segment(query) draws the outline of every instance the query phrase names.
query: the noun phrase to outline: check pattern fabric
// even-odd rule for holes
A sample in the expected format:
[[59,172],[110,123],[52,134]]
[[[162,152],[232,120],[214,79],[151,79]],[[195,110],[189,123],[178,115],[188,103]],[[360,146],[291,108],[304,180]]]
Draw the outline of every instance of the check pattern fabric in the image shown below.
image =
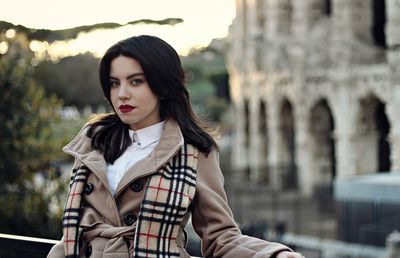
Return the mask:
[[[138,217],[137,226],[135,237],[134,257],[180,257],[176,241],[180,224],[184,217],[195,194],[196,186],[196,175],[198,155],[198,150],[193,146],[188,144],[184,144],[180,151],[166,164],[153,174],[148,181]],[[82,165],[73,170],[67,200],[64,211],[63,222],[64,249],[66,258],[79,258],[80,220],[82,197],[87,179],[90,171],[86,166]]]
[[147,182],[144,199],[141,204],[135,235],[134,257],[180,257],[179,250],[176,241],[180,225],[184,217],[195,194],[196,186],[196,175],[198,155],[198,150],[193,146],[185,143],[181,150],[175,155],[173,159],[156,172]]
[[88,176],[90,172],[86,166],[81,166],[75,169],[74,169],[72,173],[70,187],[64,212],[63,221],[63,230],[64,242],[65,258],[79,258],[79,232],[80,214],[82,195]]

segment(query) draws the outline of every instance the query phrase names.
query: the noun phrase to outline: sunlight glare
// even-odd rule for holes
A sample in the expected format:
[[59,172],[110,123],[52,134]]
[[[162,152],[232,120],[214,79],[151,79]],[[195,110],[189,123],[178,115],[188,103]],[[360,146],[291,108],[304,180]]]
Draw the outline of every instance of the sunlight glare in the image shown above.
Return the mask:
[[6,37],[10,39],[15,37],[16,35],[16,31],[13,29],[8,29],[5,34]]
[[0,54],[2,55],[6,53],[7,53],[8,49],[8,43],[4,41],[1,41],[0,44]]
[[31,51],[36,52],[40,51],[44,51],[46,48],[44,44],[43,43],[43,42],[36,40],[32,40],[30,43],[30,47]]
[[54,62],[55,62],[62,58],[69,56],[73,56],[78,54],[79,52],[76,51],[70,48],[68,48],[68,46],[67,42],[63,41],[56,41],[52,43],[51,43],[48,48],[47,50],[51,60]]

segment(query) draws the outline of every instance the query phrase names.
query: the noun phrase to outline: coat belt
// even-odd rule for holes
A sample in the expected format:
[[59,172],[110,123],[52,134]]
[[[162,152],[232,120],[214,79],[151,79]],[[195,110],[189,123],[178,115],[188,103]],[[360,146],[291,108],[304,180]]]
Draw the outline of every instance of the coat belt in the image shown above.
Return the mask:
[[[104,223],[99,223],[88,227],[83,227],[83,239],[88,243],[95,239],[99,237],[102,238],[108,239],[108,242],[105,246],[104,253],[113,253],[121,248],[126,248],[126,241],[133,243],[136,227],[136,223],[131,226],[122,226],[118,227],[114,226]],[[120,246],[123,245],[124,247]]]
[[90,241],[97,237],[101,237],[110,239],[120,237],[125,237],[129,239],[134,239],[134,235],[136,228],[136,223],[131,226],[122,226],[118,227],[114,226],[104,223],[99,223],[94,226],[89,227],[91,228],[82,227],[84,230],[84,238],[86,241]]

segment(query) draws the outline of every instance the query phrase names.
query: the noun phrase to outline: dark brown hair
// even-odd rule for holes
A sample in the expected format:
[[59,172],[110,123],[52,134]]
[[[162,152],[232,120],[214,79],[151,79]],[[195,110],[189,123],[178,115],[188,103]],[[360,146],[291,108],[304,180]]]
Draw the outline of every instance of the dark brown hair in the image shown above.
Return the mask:
[[[104,95],[111,104],[110,93],[110,66],[113,59],[121,55],[128,57],[133,58],[139,62],[151,89],[160,98],[160,115],[161,119],[174,119],[179,125],[186,143],[192,144],[202,152],[208,154],[214,147],[218,148],[214,138],[210,134],[206,126],[197,118],[192,109],[189,98],[189,93],[184,83],[185,79],[183,70],[180,59],[176,51],[166,42],[155,36],[142,35],[128,38],[117,43],[108,49],[100,61],[99,74],[100,72],[100,80]],[[106,162],[113,163],[126,149],[131,143],[128,130],[129,126],[121,121],[115,112],[104,116],[91,124],[87,134],[92,140],[92,148],[96,149],[104,155]]]

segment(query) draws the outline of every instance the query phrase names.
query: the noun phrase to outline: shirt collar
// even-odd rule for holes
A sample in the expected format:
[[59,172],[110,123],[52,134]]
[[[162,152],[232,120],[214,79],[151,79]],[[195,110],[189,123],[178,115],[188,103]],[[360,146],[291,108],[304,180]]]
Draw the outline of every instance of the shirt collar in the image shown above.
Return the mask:
[[160,140],[163,131],[165,126],[165,121],[163,121],[156,124],[134,131],[129,129],[129,134],[133,142],[135,142],[142,148],[144,148],[149,145]]

